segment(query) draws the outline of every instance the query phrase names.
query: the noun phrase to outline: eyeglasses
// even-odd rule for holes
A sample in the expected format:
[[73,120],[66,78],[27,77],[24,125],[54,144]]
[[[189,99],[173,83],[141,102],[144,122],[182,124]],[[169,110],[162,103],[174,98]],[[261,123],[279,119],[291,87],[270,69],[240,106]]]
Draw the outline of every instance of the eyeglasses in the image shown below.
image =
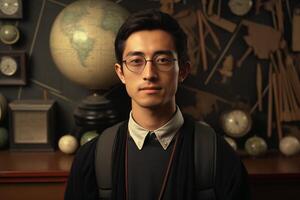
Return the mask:
[[178,60],[172,57],[172,55],[162,54],[158,54],[160,55],[156,55],[150,60],[146,60],[146,58],[142,55],[133,55],[126,58],[126,60],[121,61],[124,63],[128,70],[135,73],[142,73],[147,63],[148,62],[152,62],[155,67],[160,71],[164,71],[163,72],[171,70],[174,66],[174,62]]

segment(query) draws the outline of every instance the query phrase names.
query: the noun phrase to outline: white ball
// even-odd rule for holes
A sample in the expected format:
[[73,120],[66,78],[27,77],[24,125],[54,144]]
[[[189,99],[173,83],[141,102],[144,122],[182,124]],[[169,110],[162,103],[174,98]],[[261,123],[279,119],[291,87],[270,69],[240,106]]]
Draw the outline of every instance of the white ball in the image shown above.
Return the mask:
[[287,137],[283,137],[280,141],[279,148],[282,153],[287,156],[289,156],[297,154],[300,150],[300,143],[298,139],[296,137],[292,136],[285,136]]
[[74,136],[70,135],[66,135],[62,136],[59,140],[58,145],[60,150],[64,153],[68,154],[72,154],[77,150],[78,146],[78,142],[76,138]]

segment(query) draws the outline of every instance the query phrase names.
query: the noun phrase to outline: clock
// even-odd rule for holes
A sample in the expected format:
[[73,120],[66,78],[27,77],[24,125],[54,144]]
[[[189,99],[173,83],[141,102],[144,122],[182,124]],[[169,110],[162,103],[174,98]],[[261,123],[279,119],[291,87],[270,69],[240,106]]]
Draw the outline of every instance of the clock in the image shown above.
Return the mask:
[[22,8],[23,4],[22,5],[22,0],[0,0],[0,18],[5,19],[11,18],[16,19],[22,18],[23,16]]
[[18,64],[16,60],[12,57],[8,56],[3,56],[0,61],[0,72],[5,76],[11,76],[15,75],[18,69]]
[[252,124],[252,120],[250,114],[246,110],[240,109],[233,109],[223,113],[221,116],[221,124],[222,128],[227,135],[232,137],[237,138],[241,137],[247,134],[251,128]]
[[253,1],[251,0],[229,0],[229,1],[228,5],[232,13],[238,16],[242,16],[247,14],[251,9],[253,4]]
[[9,51],[7,52],[0,52],[0,85],[25,85],[26,83],[26,78],[25,57],[25,52],[21,51]]

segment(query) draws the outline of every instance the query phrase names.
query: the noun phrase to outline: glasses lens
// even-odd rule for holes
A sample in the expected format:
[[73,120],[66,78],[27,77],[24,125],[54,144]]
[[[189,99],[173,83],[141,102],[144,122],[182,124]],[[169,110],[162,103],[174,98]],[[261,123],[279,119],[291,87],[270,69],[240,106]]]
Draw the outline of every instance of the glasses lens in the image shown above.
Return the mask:
[[167,71],[171,70],[174,66],[174,62],[177,60],[170,54],[158,54],[153,57],[153,60],[146,60],[144,56],[139,55],[135,55],[127,57],[125,61],[123,61],[128,69],[133,72],[140,73],[142,72],[147,62],[152,62],[155,67],[160,71]]
[[128,68],[130,70],[134,72],[139,72],[143,70],[145,63],[146,62],[144,57],[142,56],[131,56],[126,59],[126,65]]
[[161,55],[157,55],[154,59],[154,61],[153,61],[156,67],[161,71],[167,71],[171,69],[174,65],[174,61],[177,59],[174,59],[172,55],[162,54]]

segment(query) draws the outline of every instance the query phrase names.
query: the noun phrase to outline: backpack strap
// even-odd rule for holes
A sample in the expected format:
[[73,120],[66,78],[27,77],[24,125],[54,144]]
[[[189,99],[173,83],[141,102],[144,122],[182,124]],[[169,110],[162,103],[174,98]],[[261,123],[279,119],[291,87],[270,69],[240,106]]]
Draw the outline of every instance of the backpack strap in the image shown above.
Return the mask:
[[106,199],[111,199],[112,187],[112,170],[113,152],[115,148],[115,140],[119,127],[125,122],[121,122],[109,128],[104,130],[99,137],[97,142],[95,156],[95,169],[96,177],[98,185],[99,193],[99,199],[103,200]]
[[216,138],[216,134],[212,128],[203,122],[195,122],[194,141],[194,155],[195,177],[195,187],[197,199],[206,200],[211,200],[216,199],[214,190],[216,173],[216,157],[217,149]]

